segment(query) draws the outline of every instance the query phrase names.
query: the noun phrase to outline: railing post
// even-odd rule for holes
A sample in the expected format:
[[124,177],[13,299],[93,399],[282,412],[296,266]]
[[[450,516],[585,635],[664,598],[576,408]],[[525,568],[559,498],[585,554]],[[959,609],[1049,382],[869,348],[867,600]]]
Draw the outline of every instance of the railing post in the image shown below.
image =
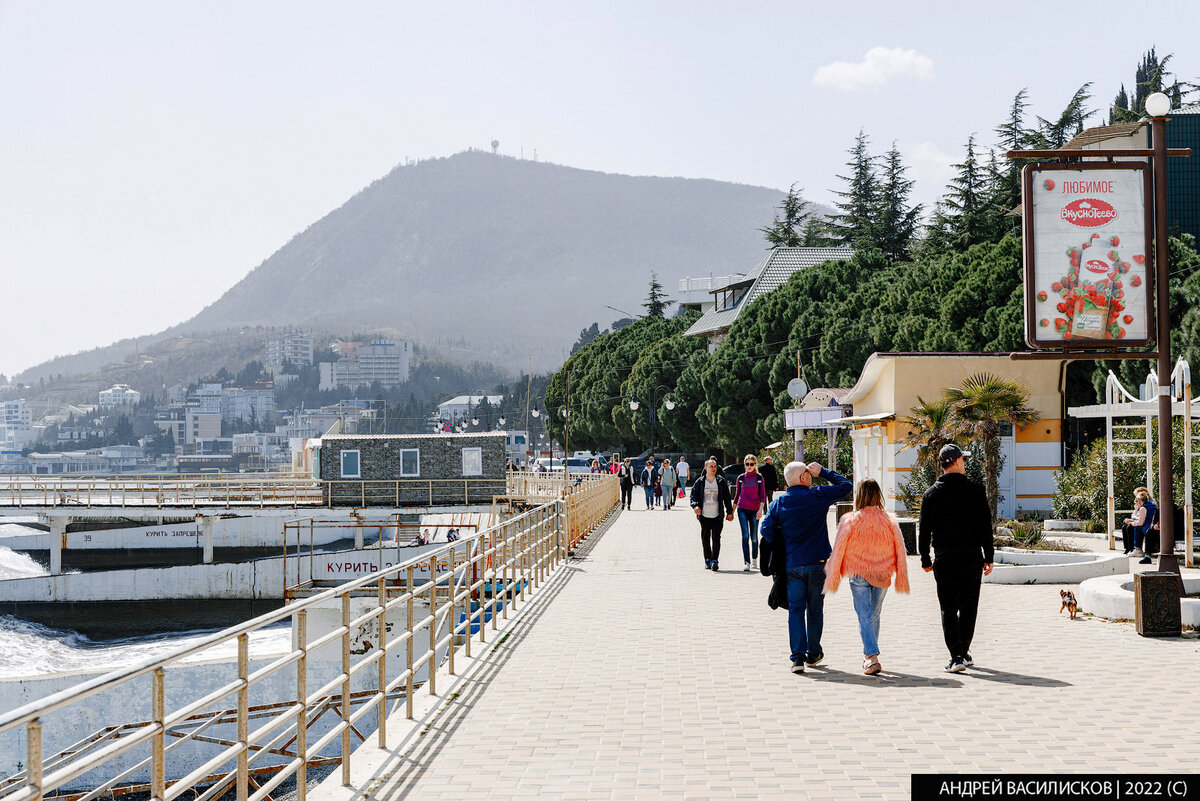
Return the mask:
[[[448,649],[448,664],[450,676],[455,674],[455,655],[456,645],[454,639],[454,628],[456,624],[455,611],[457,607],[455,599],[455,589],[456,553],[455,555],[456,546],[452,545],[449,552],[449,565],[450,569],[448,583],[448,599],[449,605],[447,613],[448,634],[450,638]],[[468,619],[468,631],[469,629],[469,617]]]
[[433,555],[430,559],[430,574],[429,595],[430,611],[429,634],[429,643],[430,655],[427,661],[429,694],[436,695],[436,620],[437,604],[436,600],[437,578],[437,557]]
[[[380,651],[377,673],[377,682],[380,695],[378,703],[378,747],[382,749],[386,748],[387,685],[387,672],[386,668],[387,656],[386,643],[387,639],[386,608],[387,599],[385,579],[380,579],[378,591],[379,614],[378,621],[377,640]],[[382,551],[380,551],[380,567],[382,570]]]
[[408,599],[407,606],[407,631],[409,635],[406,642],[407,660],[406,705],[406,717],[411,720],[413,716],[413,700],[414,678],[413,673],[414,651],[414,617],[413,610],[415,598],[414,581],[414,569],[411,565],[406,569]]
[[343,678],[341,690],[341,720],[345,727],[341,733],[341,778],[343,786],[350,786],[350,756],[351,752],[350,709],[351,692],[350,685],[350,646],[351,642],[350,631],[350,597],[348,593],[342,595],[341,609],[343,633],[341,639],[341,670]]
[[44,795],[43,786],[43,760],[42,737],[42,724],[40,718],[28,722],[26,729],[27,739],[27,760],[26,770],[27,784],[34,789],[36,794],[31,801],[41,801]]
[[300,610],[297,614],[296,626],[297,636],[297,650],[301,652],[297,662],[296,690],[298,709],[296,723],[296,753],[300,761],[296,778],[297,800],[302,801],[306,800],[307,765],[307,610]]
[[237,696],[237,740],[243,748],[237,756],[237,768],[236,789],[238,801],[246,801],[248,794],[249,773],[248,769],[249,709],[249,690],[248,679],[249,673],[248,644],[249,634],[243,633],[238,636],[238,653],[237,657],[238,677],[241,683]]
[[164,683],[165,671],[161,666],[155,669],[152,675],[152,711],[153,723],[158,729],[152,741],[151,797],[157,801],[161,801],[165,794],[165,730],[164,726],[165,710]]

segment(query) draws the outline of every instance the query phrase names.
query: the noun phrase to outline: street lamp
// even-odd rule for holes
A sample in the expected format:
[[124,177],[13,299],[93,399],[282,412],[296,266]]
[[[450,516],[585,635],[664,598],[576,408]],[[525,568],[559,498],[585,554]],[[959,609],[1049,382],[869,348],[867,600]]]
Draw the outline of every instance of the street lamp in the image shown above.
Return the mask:
[[[651,403],[649,411],[650,415],[650,433],[649,452],[654,453],[654,437],[656,416],[655,412],[657,404],[662,392],[671,393],[671,388],[660,385],[653,390],[650,395]],[[628,404],[631,411],[637,411],[640,407],[639,401],[635,398],[631,398]],[[664,405],[669,410],[673,410],[677,404],[668,396]]]
[[1179,573],[1180,569],[1174,551],[1174,507],[1172,473],[1173,458],[1172,423],[1173,419],[1171,373],[1168,252],[1167,207],[1167,147],[1165,133],[1166,114],[1171,110],[1171,102],[1166,94],[1157,91],[1146,98],[1145,107],[1150,118],[1153,152],[1153,163],[1157,328],[1158,418],[1159,460],[1160,524],[1160,543],[1157,570]]

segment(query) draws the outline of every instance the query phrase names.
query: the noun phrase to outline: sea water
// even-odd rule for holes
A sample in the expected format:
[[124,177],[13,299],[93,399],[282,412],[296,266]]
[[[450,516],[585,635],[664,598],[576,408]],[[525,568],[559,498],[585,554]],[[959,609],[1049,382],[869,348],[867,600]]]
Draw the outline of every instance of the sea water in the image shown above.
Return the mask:
[[[109,670],[164,656],[193,644],[219,630],[198,630],[97,641],[69,629],[56,629],[9,615],[0,616],[0,679],[81,670]],[[250,634],[250,651],[256,658],[264,655],[285,653],[290,649],[291,637],[290,623],[283,621]],[[235,659],[238,650],[235,639],[179,661],[179,665],[215,659]]]

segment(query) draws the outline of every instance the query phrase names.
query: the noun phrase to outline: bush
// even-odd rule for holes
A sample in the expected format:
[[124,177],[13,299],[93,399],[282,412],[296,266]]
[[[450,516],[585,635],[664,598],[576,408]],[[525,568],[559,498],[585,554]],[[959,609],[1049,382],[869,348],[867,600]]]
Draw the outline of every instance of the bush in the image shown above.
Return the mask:
[[[1103,439],[1097,439],[1075,454],[1068,468],[1055,474],[1058,490],[1052,503],[1055,516],[1062,519],[1079,520],[1091,524],[1096,531],[1103,531],[1106,526],[1107,508],[1107,469],[1105,443]],[[1116,458],[1114,462],[1114,490],[1117,508],[1131,508],[1134,489],[1146,482],[1144,460],[1132,458]],[[1133,445],[1117,444],[1118,452],[1133,453]]]

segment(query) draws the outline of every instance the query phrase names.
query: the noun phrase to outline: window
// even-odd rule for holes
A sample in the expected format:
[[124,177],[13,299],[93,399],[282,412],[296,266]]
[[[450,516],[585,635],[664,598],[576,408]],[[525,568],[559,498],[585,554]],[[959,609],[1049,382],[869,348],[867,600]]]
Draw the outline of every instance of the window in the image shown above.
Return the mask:
[[420,472],[419,463],[419,449],[402,449],[400,452],[400,475],[403,477],[412,477],[419,476]]
[[462,448],[462,467],[464,476],[478,476],[482,475],[482,447]]
[[360,459],[360,450],[343,450],[340,452],[341,462],[341,478],[361,478]]

